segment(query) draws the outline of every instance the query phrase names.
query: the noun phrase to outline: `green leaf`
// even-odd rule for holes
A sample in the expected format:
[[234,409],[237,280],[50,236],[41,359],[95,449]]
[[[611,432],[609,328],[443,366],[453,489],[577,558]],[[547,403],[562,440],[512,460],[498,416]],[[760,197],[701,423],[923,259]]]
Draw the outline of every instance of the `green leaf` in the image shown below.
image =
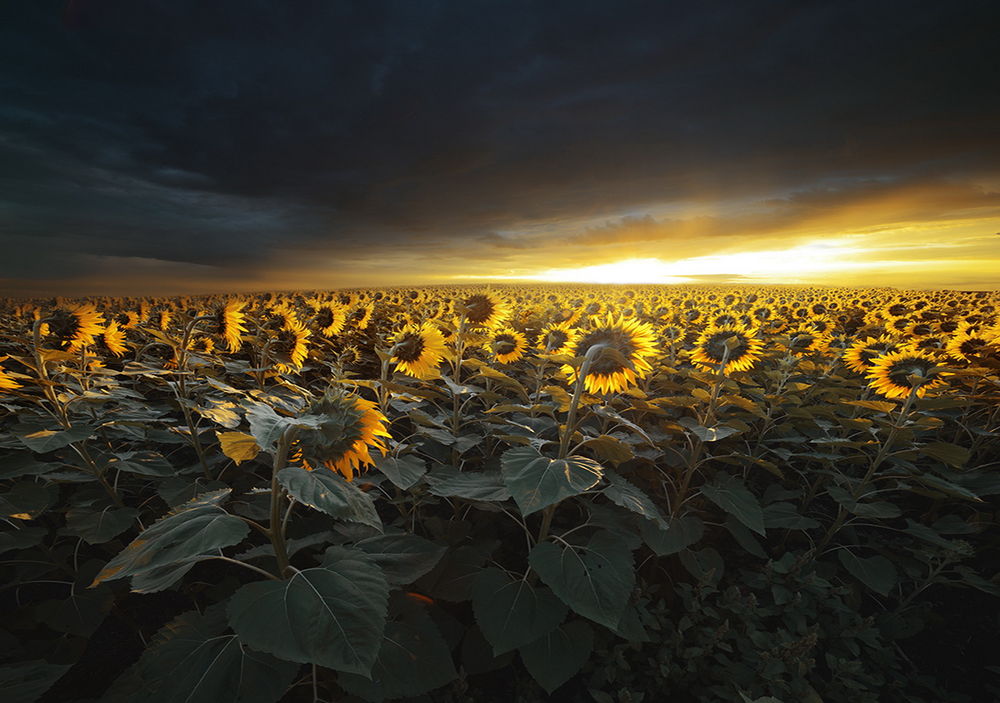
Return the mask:
[[501,464],[504,480],[523,516],[531,514],[571,496],[580,494],[596,485],[600,481],[603,471],[602,466],[590,458],[579,456],[571,456],[561,460],[554,460],[544,456],[532,446],[510,448],[502,455]]
[[93,433],[95,427],[87,425],[77,425],[65,430],[36,430],[17,436],[21,443],[36,453],[46,453],[89,438]]
[[166,477],[176,475],[177,471],[173,466],[162,454],[152,451],[138,451],[134,452],[122,452],[110,457],[106,466],[107,470],[117,470],[144,476],[155,477]]
[[767,505],[763,510],[765,528],[808,529],[813,529],[821,526],[818,521],[800,514],[793,503],[787,502],[777,502]]
[[212,607],[203,614],[193,611],[180,615],[159,631],[134,667],[115,683],[106,698],[112,701],[142,701],[146,703],[272,703],[281,700],[297,674],[300,666],[248,648],[228,628],[223,607]]
[[600,436],[588,439],[582,442],[581,446],[589,448],[595,452],[602,459],[610,462],[616,465],[629,460],[633,458],[633,453],[631,449],[619,439],[610,435],[600,435]]
[[0,468],[0,480],[41,475],[57,469],[56,465],[42,462],[37,459],[32,451],[20,451],[5,455],[3,464]]
[[33,703],[47,691],[72,666],[50,664],[43,660],[36,660],[8,666],[0,667],[0,688],[3,692],[3,699],[5,703]]
[[558,545],[549,541],[538,543],[529,554],[529,565],[563,602],[578,613],[612,629],[616,628],[628,603],[635,580],[632,555],[625,540],[612,533],[604,530],[594,533],[586,545]]
[[458,678],[449,647],[435,623],[421,607],[406,604],[395,607],[392,619],[387,623],[375,662],[372,667],[370,680],[356,674],[341,674],[336,681],[349,693],[377,703],[388,699],[409,698],[423,695]]
[[727,515],[725,523],[726,528],[740,546],[749,553],[759,558],[766,559],[767,555],[763,548],[750,531],[732,515]]
[[846,570],[865,585],[874,591],[886,597],[897,581],[897,572],[893,563],[883,556],[877,556],[862,558],[855,555],[847,549],[839,549],[838,554],[839,560]]
[[418,456],[412,454],[399,457],[390,455],[385,456],[375,455],[375,467],[384,474],[395,485],[401,489],[407,490],[414,486],[427,471],[426,462]]
[[228,607],[229,622],[233,629],[248,646],[290,661],[315,664],[337,670],[368,676],[380,649],[385,625],[388,595],[388,585],[381,569],[362,553],[342,548],[327,549],[324,566],[296,572],[289,580],[255,582],[244,586],[231,597]]
[[426,480],[428,484],[430,493],[442,497],[459,497],[472,500],[487,501],[503,501],[511,498],[511,493],[503,482],[503,476],[498,472],[457,471],[452,469],[439,469],[427,475]]
[[492,646],[494,655],[499,655],[530,643],[554,630],[565,618],[567,607],[548,588],[532,586],[526,578],[513,579],[499,569],[491,567],[482,571],[473,584],[473,612],[483,634]]
[[0,533],[0,554],[10,551],[30,548],[39,545],[47,534],[48,531],[44,528],[34,527],[23,527],[19,529],[9,529]]
[[417,535],[401,533],[376,536],[358,541],[354,547],[364,552],[382,569],[389,584],[398,586],[412,583],[432,570],[447,550],[446,546],[437,544]]
[[215,432],[219,441],[222,452],[237,465],[245,461],[253,460],[261,450],[256,440],[252,435],[241,432]]
[[174,584],[197,562],[210,557],[220,549],[238,543],[247,535],[249,528],[244,521],[228,513],[218,505],[230,494],[230,488],[202,495],[176,509],[144,531],[120,553],[107,564],[94,580],[91,587],[105,581],[131,576],[133,590],[146,593],[162,590]]
[[760,535],[764,536],[765,532],[763,511],[757,499],[746,487],[741,480],[728,474],[721,473],[716,475],[714,482],[701,486],[703,495],[726,512],[731,514],[747,527]]
[[420,585],[426,593],[437,599],[455,602],[465,601],[471,597],[472,585],[481,570],[482,565],[489,557],[491,545],[466,545],[450,549],[430,572],[420,579]]
[[686,549],[680,552],[680,561],[687,571],[700,582],[717,584],[720,580],[724,571],[725,564],[720,554],[714,549],[708,547],[700,550],[694,550]]
[[131,527],[139,513],[135,508],[122,508],[118,509],[107,507],[99,509],[98,508],[71,508],[66,515],[66,533],[83,538],[90,545],[102,544],[112,539]]
[[47,485],[26,479],[13,484],[8,491],[0,496],[0,512],[2,516],[26,520],[31,520],[40,516],[57,500],[58,490],[54,484]]
[[365,524],[381,531],[382,524],[372,498],[352,483],[347,481],[338,474],[324,469],[311,471],[298,467],[288,467],[279,471],[277,477],[279,482],[296,501],[339,519]]
[[897,407],[895,403],[884,401],[873,401],[867,400],[865,401],[860,400],[856,401],[841,401],[843,405],[848,405],[877,411],[883,413],[892,413]]
[[919,451],[940,461],[953,468],[961,468],[965,466],[969,459],[970,453],[968,449],[954,444],[942,442],[934,442],[917,447]]
[[525,666],[534,679],[550,694],[579,672],[591,654],[593,647],[594,636],[592,627],[584,621],[574,620],[563,625],[528,645],[520,648],[519,652]]
[[666,556],[674,554],[698,542],[704,534],[704,524],[701,519],[694,515],[685,515],[681,517],[673,519],[665,529],[658,528],[655,523],[645,522],[640,526],[643,539],[650,548],[659,556]]
[[604,474],[610,484],[602,490],[603,494],[614,503],[642,516],[648,520],[653,521],[663,529],[667,529],[667,524],[658,506],[642,491],[614,471],[609,471]]

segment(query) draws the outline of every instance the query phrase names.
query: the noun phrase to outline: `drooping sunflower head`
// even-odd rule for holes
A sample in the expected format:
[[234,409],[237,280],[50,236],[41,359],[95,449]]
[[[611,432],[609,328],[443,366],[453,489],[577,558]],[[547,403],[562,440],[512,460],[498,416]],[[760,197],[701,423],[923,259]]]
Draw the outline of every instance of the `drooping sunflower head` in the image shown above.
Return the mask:
[[[571,346],[571,353],[576,357],[585,357],[592,348],[599,347],[594,353],[589,371],[584,379],[585,389],[592,393],[613,393],[625,390],[639,378],[645,377],[652,369],[649,359],[656,354],[656,333],[650,324],[633,319],[626,319],[609,314],[604,319],[595,321],[590,330],[584,331]],[[572,383],[576,381],[577,371],[571,364],[562,365],[562,370]]]
[[291,318],[286,323],[270,340],[268,348],[270,352],[276,359],[276,367],[279,372],[286,373],[300,369],[306,357],[308,350],[308,340],[311,333],[304,325],[295,318]]
[[54,337],[60,347],[70,352],[74,352],[95,342],[96,338],[103,330],[105,319],[92,303],[84,303],[70,308],[57,310],[51,317],[47,324],[47,333]]
[[907,398],[913,391],[917,397],[924,397],[927,391],[945,385],[944,371],[931,353],[908,348],[900,351],[889,353],[876,358],[867,373],[869,387],[889,398]]
[[877,357],[900,350],[902,346],[899,342],[888,336],[866,337],[855,341],[843,352],[842,359],[849,368],[858,373],[865,373]]
[[491,329],[501,324],[510,316],[510,308],[506,301],[490,290],[470,295],[464,299],[459,307],[470,327]]
[[246,317],[244,310],[246,305],[245,301],[233,298],[227,301],[217,309],[214,315],[217,329],[226,349],[230,352],[237,352],[242,344],[241,335],[248,331],[245,325]]
[[125,330],[119,327],[117,321],[111,321],[107,325],[99,336],[100,345],[108,352],[117,357],[121,357],[127,350]]
[[191,337],[189,344],[189,350],[199,354],[211,354],[215,349],[215,342],[214,338],[206,334],[196,334]]
[[515,362],[523,357],[528,345],[524,334],[511,328],[504,328],[492,334],[484,346],[492,354],[498,363],[507,364]]
[[298,440],[306,469],[322,465],[341,474],[350,481],[359,470],[374,463],[370,453],[373,448],[384,455],[387,449],[384,439],[391,436],[385,425],[386,419],[373,401],[331,390],[307,409],[307,415],[318,418],[317,428],[299,431]]
[[830,341],[830,337],[807,327],[800,327],[787,333],[789,338],[788,349],[794,353],[801,356],[813,353],[820,353],[825,352],[829,347]]
[[754,331],[735,324],[711,327],[704,332],[697,342],[691,356],[691,361],[704,370],[718,371],[721,367],[723,373],[748,370],[761,358],[763,344]]
[[566,322],[557,322],[548,325],[542,329],[537,342],[537,348],[544,353],[553,354],[567,354],[581,332]]
[[347,314],[345,309],[331,302],[321,302],[316,307],[316,311],[312,321],[314,325],[322,336],[328,338],[333,338],[342,332],[345,326],[347,319]]
[[438,367],[447,352],[444,337],[434,322],[426,322],[421,325],[407,325],[393,339],[393,355],[390,361],[395,364],[395,368],[403,373],[418,379],[427,379],[436,377]]

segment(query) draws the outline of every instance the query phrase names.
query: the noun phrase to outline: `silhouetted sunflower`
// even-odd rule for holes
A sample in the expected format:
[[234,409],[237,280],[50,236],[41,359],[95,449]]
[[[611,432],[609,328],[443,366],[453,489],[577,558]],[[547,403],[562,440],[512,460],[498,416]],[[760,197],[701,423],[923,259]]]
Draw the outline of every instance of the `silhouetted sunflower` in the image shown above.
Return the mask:
[[102,332],[105,320],[102,313],[98,312],[92,303],[85,303],[73,307],[68,310],[57,310],[51,317],[47,325],[47,333],[55,337],[59,345],[67,351],[74,352],[95,342],[97,336]]
[[696,344],[691,356],[693,363],[705,370],[717,371],[720,365],[726,362],[721,372],[744,371],[749,370],[757,360],[761,358],[763,344],[754,331],[734,324],[714,326],[704,331]]
[[886,336],[876,338],[872,337],[856,340],[844,351],[842,358],[848,368],[858,373],[865,373],[877,357],[900,350],[902,346],[898,341]]
[[391,359],[398,371],[419,379],[426,379],[436,377],[438,367],[446,353],[445,338],[433,322],[426,322],[419,326],[408,325],[396,335],[393,341],[394,354]]
[[[633,319],[625,319],[609,314],[602,320],[597,320],[589,331],[582,332],[581,336],[572,346],[571,353],[576,357],[584,357],[593,346],[602,345],[602,349],[592,361],[589,372],[584,380],[584,388],[590,393],[613,393],[622,391],[653,370],[647,359],[656,353],[656,343],[655,332],[650,324]],[[576,381],[576,369],[567,363],[562,369],[572,383]]]
[[302,454],[304,467],[310,470],[321,465],[344,476],[348,481],[352,481],[356,472],[374,463],[370,453],[373,448],[384,455],[387,449],[383,437],[391,437],[385,426],[386,418],[379,410],[374,402],[359,397],[330,391],[310,407],[307,414],[318,415],[321,419],[315,430],[300,431],[298,441]]
[[505,328],[493,334],[484,347],[492,353],[496,361],[502,364],[512,363],[522,358],[527,347],[527,340],[523,334],[511,328]]
[[906,398],[914,389],[917,397],[923,397],[928,390],[944,385],[943,370],[939,367],[936,359],[929,353],[912,349],[907,349],[878,357],[872,363],[867,375],[869,387],[889,398]]
[[489,329],[497,326],[506,320],[510,314],[510,309],[507,303],[498,295],[489,291],[469,295],[461,303],[460,309],[471,328],[485,328]]

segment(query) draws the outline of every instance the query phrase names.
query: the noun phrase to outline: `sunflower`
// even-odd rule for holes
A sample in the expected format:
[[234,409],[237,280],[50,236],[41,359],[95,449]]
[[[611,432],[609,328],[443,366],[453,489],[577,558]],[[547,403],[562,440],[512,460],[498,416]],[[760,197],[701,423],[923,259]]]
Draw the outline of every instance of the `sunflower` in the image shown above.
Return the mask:
[[189,343],[189,350],[196,353],[203,354],[211,354],[215,349],[215,342],[212,336],[201,334],[193,335]]
[[346,311],[342,307],[331,302],[321,302],[316,307],[316,312],[312,321],[319,331],[322,336],[328,338],[333,338],[342,332],[345,326],[347,317]]
[[484,347],[493,354],[496,361],[502,364],[507,364],[515,362],[522,358],[528,345],[524,334],[511,328],[505,328],[493,334]]
[[241,334],[248,331],[244,324],[247,318],[243,310],[246,303],[238,299],[231,299],[218,309],[215,316],[218,332],[225,344],[228,352],[237,352],[241,345]]
[[108,323],[104,330],[100,335],[100,340],[104,348],[109,352],[116,357],[121,357],[127,350],[125,334],[124,329],[120,328],[117,322],[113,321]]
[[829,348],[830,339],[828,336],[821,333],[805,327],[800,327],[789,333],[788,349],[797,355],[804,355],[812,353],[820,353],[825,351]]
[[438,366],[446,354],[445,338],[434,322],[426,322],[421,325],[408,325],[397,334],[393,341],[394,353],[391,360],[399,371],[418,379],[428,379],[436,377]]
[[489,329],[497,326],[509,317],[510,313],[509,305],[500,297],[490,291],[486,291],[468,296],[462,302],[460,307],[469,325],[474,328],[485,328]]
[[693,363],[705,370],[718,370],[723,363],[722,373],[749,370],[757,360],[761,358],[763,344],[754,331],[739,325],[730,324],[721,326],[713,326],[703,332],[697,343],[691,357]]
[[904,350],[883,355],[873,361],[867,375],[869,387],[889,398],[906,398],[914,390],[917,397],[923,397],[928,390],[944,385],[943,372],[934,357],[929,353],[913,349]]
[[373,312],[373,303],[364,303],[350,311],[347,317],[347,322],[358,330],[366,330],[370,323]]
[[98,312],[92,303],[85,303],[73,307],[68,310],[57,310],[48,322],[48,333],[56,337],[61,347],[70,352],[74,352],[95,342],[96,336],[102,332],[105,321],[102,313]]
[[311,332],[293,316],[287,318],[285,325],[273,337],[269,348],[275,355],[277,360],[276,367],[279,372],[285,373],[300,369],[308,351],[308,340]]
[[355,396],[329,391],[309,408],[307,414],[320,417],[315,429],[300,431],[298,441],[304,467],[310,470],[320,465],[343,475],[349,482],[357,471],[374,463],[370,453],[373,448],[385,454],[387,450],[383,437],[391,437],[385,426],[386,418],[379,410],[374,402]]
[[[647,359],[656,353],[656,343],[655,332],[650,324],[633,319],[626,319],[609,314],[602,320],[595,321],[593,328],[583,334],[571,347],[571,353],[576,357],[584,357],[591,348],[599,345],[603,347],[592,360],[589,372],[584,380],[585,388],[590,393],[613,393],[622,391],[653,369]],[[572,365],[566,364],[561,369],[568,377],[571,382],[575,382],[577,371]]]
[[564,322],[555,322],[542,329],[537,342],[537,348],[544,353],[557,354],[568,353],[572,344],[580,334],[579,330]]
[[867,337],[854,341],[843,353],[842,358],[847,366],[852,370],[858,373],[865,373],[876,358],[882,355],[899,351],[903,347],[900,343],[887,336],[875,337]]
[[965,328],[952,336],[948,341],[945,348],[949,356],[953,359],[967,363],[974,363],[985,357],[993,356],[1000,350],[1000,346],[992,336],[984,332],[978,332]]

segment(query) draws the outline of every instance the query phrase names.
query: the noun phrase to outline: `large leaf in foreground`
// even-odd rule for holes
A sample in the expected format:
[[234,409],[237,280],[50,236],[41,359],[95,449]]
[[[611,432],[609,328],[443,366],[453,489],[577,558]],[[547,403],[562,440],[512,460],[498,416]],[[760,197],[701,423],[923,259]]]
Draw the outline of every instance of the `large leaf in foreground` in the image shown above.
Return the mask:
[[595,532],[586,545],[560,545],[547,541],[537,544],[530,553],[529,562],[532,568],[563,602],[578,613],[612,629],[616,628],[628,603],[635,581],[632,555],[626,542],[610,531]]
[[763,536],[765,532],[763,511],[757,498],[749,491],[741,480],[727,474],[722,473],[717,475],[712,483],[702,486],[702,492],[704,496],[752,530]]
[[887,596],[897,580],[897,570],[891,561],[883,556],[859,557],[846,549],[839,549],[838,554],[839,560],[846,570],[865,585],[883,596]]
[[498,568],[488,568],[481,572],[473,585],[473,612],[483,634],[492,646],[494,654],[498,655],[530,643],[555,629],[565,617],[568,608],[547,588],[534,586],[525,578],[513,579]]
[[300,571],[287,581],[263,581],[245,585],[233,595],[228,606],[229,621],[234,630],[247,645],[290,661],[315,664],[337,670],[368,676],[380,648],[386,617],[388,585],[381,569],[362,553],[341,548],[327,549],[324,566]]
[[508,450],[502,455],[501,464],[504,481],[523,515],[528,515],[556,503],[568,497],[580,494],[596,485],[601,479],[603,471],[602,466],[591,458],[580,456],[571,456],[564,459],[550,459],[531,446],[520,446]]
[[176,509],[141,533],[98,574],[91,585],[119,578],[132,577],[133,590],[140,592],[154,592],[170,587],[198,562],[214,555],[219,549],[238,543],[247,535],[249,528],[244,521],[228,513],[219,505],[230,493],[229,488],[201,495]]
[[448,645],[432,618],[419,606],[402,603],[403,598],[397,598],[393,616],[386,626],[370,680],[355,674],[341,674],[337,683],[349,693],[371,701],[380,702],[388,699],[409,698],[422,695],[452,681],[458,677]]
[[273,703],[281,699],[297,673],[300,666],[248,648],[229,630],[223,608],[216,606],[202,614],[192,611],[179,616],[161,630],[135,666],[117,681],[105,697],[105,703],[140,700],[146,703],[173,703],[178,700],[187,703]]
[[371,526],[381,531],[382,525],[372,498],[356,486],[331,471],[323,469],[311,471],[298,467],[288,467],[278,472],[278,481],[296,501],[334,517]]
[[383,571],[388,582],[393,585],[404,585],[412,583],[432,570],[437,564],[447,550],[447,546],[437,544],[420,536],[406,533],[399,533],[375,536],[361,540],[353,546],[366,553]]
[[535,641],[519,649],[522,660],[532,677],[550,694],[577,673],[587,661],[592,650],[594,637],[593,630],[589,624],[580,620],[575,620],[559,627]]

